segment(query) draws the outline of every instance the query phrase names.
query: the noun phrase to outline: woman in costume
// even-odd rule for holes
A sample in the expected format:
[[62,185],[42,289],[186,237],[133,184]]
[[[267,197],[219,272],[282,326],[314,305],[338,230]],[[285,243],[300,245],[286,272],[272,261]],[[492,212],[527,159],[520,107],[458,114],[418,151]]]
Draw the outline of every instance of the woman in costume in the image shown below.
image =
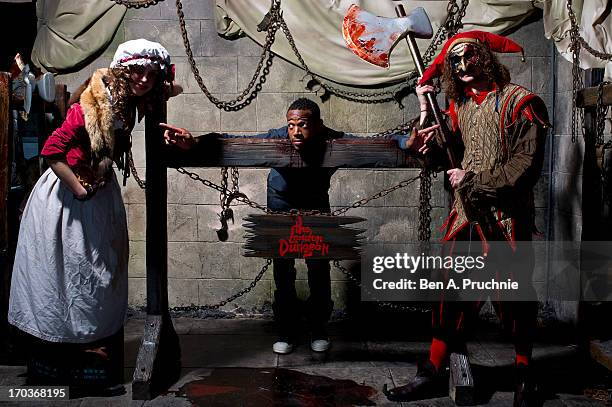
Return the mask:
[[[113,162],[128,175],[125,158],[129,152],[131,132],[136,118],[151,99],[172,96],[173,69],[168,52],[158,43],[140,39],[125,42],[118,47],[109,69],[98,69],[76,92],[64,122],[47,140],[41,154],[51,166],[39,179],[27,202],[21,223],[12,277],[8,321],[25,333],[31,341],[27,376],[32,383],[63,382],[66,377],[77,377],[86,371],[95,373],[92,381],[84,380],[85,385],[93,383],[113,384],[106,368],[109,361],[116,361],[120,372],[122,367],[122,329],[127,306],[128,286],[128,240],[126,215],[119,185],[112,166]],[[60,366],[69,360],[83,361],[82,366],[73,365],[64,372]],[[86,369],[88,365],[104,366],[98,370]]]

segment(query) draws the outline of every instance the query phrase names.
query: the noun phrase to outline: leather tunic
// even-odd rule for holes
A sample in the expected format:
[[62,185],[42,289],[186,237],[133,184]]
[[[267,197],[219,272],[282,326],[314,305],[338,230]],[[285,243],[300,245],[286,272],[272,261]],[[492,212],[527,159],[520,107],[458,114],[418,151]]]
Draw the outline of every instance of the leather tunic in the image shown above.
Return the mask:
[[[445,239],[450,239],[469,222],[458,194],[462,192],[467,200],[480,215],[499,225],[507,240],[512,241],[516,240],[514,228],[517,221],[533,223],[533,185],[537,179],[543,158],[543,149],[533,144],[526,155],[533,161],[528,165],[538,167],[537,175],[524,166],[514,166],[511,162],[517,154],[525,153],[517,145],[521,143],[521,137],[536,138],[537,134],[527,135],[529,131],[537,132],[537,127],[527,121],[518,113],[527,101],[538,97],[519,85],[510,84],[499,90],[490,92],[480,105],[470,98],[456,108],[458,124],[464,147],[463,158],[461,162],[462,168],[467,171],[463,181],[457,189]],[[506,185],[509,179],[524,180],[525,176],[535,179],[521,183],[531,186],[526,188],[515,188],[516,184]],[[491,199],[482,199],[479,193],[479,186],[483,186]],[[504,197],[495,192],[505,190],[512,193]],[[508,176],[496,177],[500,172],[509,172]],[[548,123],[545,118],[541,124]]]

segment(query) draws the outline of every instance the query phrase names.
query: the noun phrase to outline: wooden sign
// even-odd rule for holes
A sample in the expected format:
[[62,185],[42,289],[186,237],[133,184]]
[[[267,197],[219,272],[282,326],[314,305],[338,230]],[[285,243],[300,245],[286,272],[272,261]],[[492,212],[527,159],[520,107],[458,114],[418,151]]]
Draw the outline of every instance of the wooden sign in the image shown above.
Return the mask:
[[245,247],[245,256],[250,257],[277,258],[330,259],[340,260],[359,259],[361,253],[359,245],[364,236],[360,236],[365,230],[345,226],[347,225],[362,222],[365,218],[355,217],[343,217],[320,215],[275,215],[251,215],[243,219],[248,222],[243,225],[247,231]]

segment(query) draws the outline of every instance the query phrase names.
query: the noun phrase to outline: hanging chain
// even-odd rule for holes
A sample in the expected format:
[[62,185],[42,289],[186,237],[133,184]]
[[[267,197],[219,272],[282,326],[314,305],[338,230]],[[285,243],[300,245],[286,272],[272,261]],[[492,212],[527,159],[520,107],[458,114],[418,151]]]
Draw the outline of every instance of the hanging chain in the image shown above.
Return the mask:
[[420,180],[419,203],[419,214],[418,237],[419,241],[424,242],[429,242],[431,237],[431,212],[432,208],[431,203],[431,192],[432,182],[431,173],[428,169],[424,168],[420,172],[419,176]]
[[349,206],[341,208],[331,212],[330,216],[338,216],[342,215],[348,211],[352,209],[361,207],[367,204],[372,201],[383,197],[399,189],[404,188],[410,185],[416,181],[419,177],[415,177],[408,179],[404,180],[397,184],[391,187],[384,189],[373,195],[369,197],[358,200],[353,203]]
[[164,1],[162,0],[113,0],[116,4],[122,5],[128,8],[134,8],[138,9],[141,8],[145,8],[156,5],[161,1]]
[[[367,204],[373,200],[379,199],[397,190],[408,186],[420,179],[420,176],[413,177],[402,181],[397,184],[382,190],[371,196],[354,202],[350,206],[339,208],[332,212],[324,212],[317,210],[300,211],[296,210],[286,211],[277,211],[271,210],[265,206],[249,199],[244,193],[240,193],[238,187],[238,170],[232,167],[232,176],[233,186],[231,191],[228,187],[227,167],[223,167],[221,185],[216,184],[210,180],[202,178],[201,176],[182,167],[177,167],[176,171],[187,176],[193,180],[200,182],[205,186],[220,192],[220,201],[223,209],[229,195],[235,201],[243,203],[252,208],[271,214],[300,215],[310,215],[339,216],[347,212],[352,209],[361,207]],[[145,182],[135,175],[136,180],[143,190],[145,187]],[[133,161],[130,160],[130,167],[133,168]],[[136,171],[134,166],[133,171]]]
[[469,0],[462,0],[462,4],[461,7],[458,6],[456,0],[450,0],[447,6],[447,18],[444,23],[447,33],[447,37],[449,38],[457,33],[459,29],[463,28],[463,24],[462,21],[465,16],[467,7],[469,3]]
[[132,151],[131,147],[130,147],[127,153],[128,163],[130,170],[130,171],[138,185],[141,189],[146,189],[146,184],[145,180],[141,179],[137,171],[136,167],[134,163]]
[[[394,101],[401,105],[401,96],[413,91],[416,72],[409,72],[404,85],[392,86],[391,90],[363,93],[342,89],[325,82],[317,75],[308,68],[299,51],[282,15],[280,8],[280,0],[273,0],[269,11],[257,29],[263,31],[264,26],[267,33],[266,38],[257,68],[251,80],[245,89],[236,99],[229,101],[222,101],[213,96],[205,85],[195,62],[187,32],[182,4],[181,0],[176,0],[178,19],[186,54],[196,81],[202,91],[217,108],[227,111],[237,111],[250,104],[261,90],[269,73],[274,55],[271,51],[276,32],[280,26],[302,68],[306,73],[305,77],[310,77],[308,87],[319,85],[326,92],[333,94],[340,98],[360,103],[373,104]],[[461,8],[457,4],[457,0],[449,0],[447,17],[436,33],[425,54],[423,60],[428,65],[447,34],[454,33],[463,26],[461,22],[464,16],[469,0],[463,0]]]
[[232,191],[234,194],[239,193],[239,171],[237,167],[231,167],[231,173],[232,187]]
[[577,97],[578,91],[584,87],[582,71],[579,65],[581,48],[579,28],[575,22],[575,15],[572,8],[572,4],[571,0],[568,0],[567,4],[568,12],[572,21],[572,24],[570,30],[570,36],[571,44],[570,48],[572,52],[572,97],[571,140],[575,144],[580,126],[581,133],[584,126],[584,115],[582,109],[577,108]]
[[256,275],[254,279],[248,286],[234,294],[223,300],[215,304],[197,305],[192,304],[188,306],[178,306],[170,308],[169,311],[174,312],[194,312],[202,310],[216,310],[232,302],[248,293],[253,290],[257,284],[263,277],[269,268],[272,263],[272,259],[266,259],[266,261],[260,272]]
[[416,120],[410,120],[399,125],[392,129],[386,130],[369,136],[366,138],[383,138],[388,137],[392,135],[403,135],[410,134],[414,127]]
[[176,0],[177,11],[180,29],[187,57],[197,83],[202,91],[211,102],[218,108],[227,111],[237,111],[245,107],[251,103],[262,89],[270,70],[274,56],[270,49],[275,40],[275,35],[278,28],[278,20],[280,16],[280,0],[273,0],[270,10],[268,13],[269,21],[267,28],[266,40],[256,69],[250,82],[240,95],[235,99],[228,101],[223,101],[215,97],[205,85],[195,61],[188,36],[181,0]]
[[[406,83],[402,86],[394,86],[391,90],[374,92],[368,93],[351,91],[339,88],[323,81],[321,77],[311,72],[306,75],[306,76],[310,75],[312,81],[313,81],[325,91],[342,99],[363,104],[379,104],[394,101],[398,103],[403,109],[403,105],[400,104],[400,95],[411,93],[414,89],[414,83]],[[410,73],[406,81],[408,82],[414,79],[415,75]]]
[[[419,214],[418,239],[422,245],[421,249],[425,251],[429,251],[429,242],[431,238],[431,213],[432,209],[431,202],[432,173],[424,167],[419,174],[420,181],[419,200]],[[426,51],[424,61],[428,65],[435,54],[436,49],[440,46],[445,39],[449,39],[459,31],[463,26],[462,21],[465,15],[469,0],[463,0],[460,8],[455,0],[450,0],[447,6],[447,17]]]
[[608,113],[609,107],[603,103],[603,90],[604,86],[608,85],[612,82],[606,81],[602,81],[598,86],[598,91],[596,109],[596,122],[595,145],[600,146],[604,144],[605,121]]
[[[374,200],[381,198],[399,189],[407,187],[420,178],[414,177],[409,179],[404,180],[397,184],[381,191],[369,197],[358,200],[346,207],[340,208],[332,212],[323,212],[316,210],[300,211],[296,210],[286,211],[274,211],[269,209],[265,206],[251,200],[247,196],[243,194],[236,195],[234,200],[245,204],[252,208],[257,209],[270,214],[289,215],[311,215],[334,216],[339,216],[349,211],[349,210],[363,206]],[[231,193],[230,190],[201,177],[197,174],[181,167],[175,169],[180,173],[186,175],[192,179],[199,182],[208,187],[221,192]]]
[[[432,310],[430,308],[418,306],[408,306],[400,303],[392,302],[376,302],[376,305],[381,308],[391,309],[395,310],[415,312],[429,312]],[[355,286],[359,288],[368,295],[372,295],[371,291],[361,285],[361,281],[352,274],[348,269],[341,265],[339,260],[333,260],[332,263],[334,267],[347,277],[348,281],[352,282]]]
[[229,189],[228,188],[228,167],[222,167],[221,170],[221,186],[222,190],[219,197],[220,199],[220,204],[222,209],[227,197]]
[[449,0],[447,7],[447,16],[432,39],[430,44],[424,53],[422,58],[425,65],[428,66],[436,54],[437,50],[443,42],[457,33],[463,26],[462,20],[465,16],[467,8],[469,4],[469,0],[463,0],[460,7],[458,5],[456,0]]
[[[189,171],[182,167],[178,167],[180,168],[176,168],[177,172],[186,175],[193,180],[197,181],[201,183],[207,187],[211,188],[221,193],[232,193],[228,189],[216,184],[209,180],[205,179],[201,177],[197,174]],[[246,195],[239,195],[234,199],[237,201],[245,204],[255,209],[260,210],[264,212],[270,212],[266,206],[262,205],[250,200]]]
[[[568,14],[571,24],[570,35],[573,31],[575,34],[575,39],[580,45],[583,48],[592,55],[599,59],[608,61],[612,61],[612,54],[599,51],[592,48],[584,39],[579,32],[579,27],[575,13],[572,7],[572,0],[567,0],[567,4]],[[574,36],[571,40],[574,41]]]
[[228,225],[228,221],[231,221],[234,225],[234,213],[230,206],[233,200],[240,196],[246,196],[240,193],[239,188],[239,175],[237,167],[231,167],[231,172],[232,184],[231,191],[228,187],[228,167],[222,167],[221,172],[221,186],[222,190],[220,193],[220,200],[221,212],[218,216],[222,227],[216,231],[220,241],[225,241],[229,238]]

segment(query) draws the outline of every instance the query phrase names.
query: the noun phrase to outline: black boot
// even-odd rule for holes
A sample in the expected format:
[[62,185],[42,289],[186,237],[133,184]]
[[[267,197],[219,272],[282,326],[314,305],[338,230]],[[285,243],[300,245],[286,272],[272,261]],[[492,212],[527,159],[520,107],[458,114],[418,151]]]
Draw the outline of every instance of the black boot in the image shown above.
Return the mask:
[[519,363],[515,368],[515,387],[513,407],[532,407],[537,405],[536,388],[529,367]]
[[386,383],[383,388],[383,392],[390,401],[411,401],[431,398],[439,394],[441,389],[441,385],[444,381],[441,373],[437,371],[435,367],[429,359],[424,364],[420,365],[415,376],[410,383],[388,390]]

